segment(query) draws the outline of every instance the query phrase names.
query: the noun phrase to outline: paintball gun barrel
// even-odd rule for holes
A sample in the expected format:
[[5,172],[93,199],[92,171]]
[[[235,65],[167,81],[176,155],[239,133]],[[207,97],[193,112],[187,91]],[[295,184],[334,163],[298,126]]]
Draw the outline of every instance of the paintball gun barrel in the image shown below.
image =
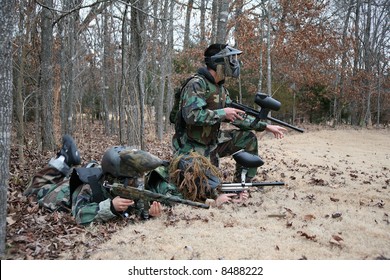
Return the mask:
[[240,192],[242,191],[251,189],[251,187],[255,187],[272,186],[283,186],[284,184],[284,182],[254,182],[250,183],[225,183],[221,184],[220,189],[221,191],[226,193],[233,192]]
[[248,115],[252,116],[255,118],[251,125],[252,127],[261,120],[267,119],[274,122],[292,129],[302,133],[304,132],[304,130],[295,126],[289,124],[280,120],[274,118],[268,115],[270,110],[277,111],[281,108],[281,103],[277,100],[263,93],[257,93],[255,97],[255,103],[261,107],[260,111],[245,105],[232,101],[229,105],[230,107],[242,110]]
[[255,167],[259,167],[263,165],[264,161],[257,155],[249,153],[244,150],[236,151],[232,156],[236,163],[243,167],[241,171],[241,183],[223,183],[218,187],[221,192],[229,193],[236,192],[236,193],[251,189],[252,187],[275,186],[283,186],[285,182],[246,182],[246,177],[248,168]]
[[111,185],[104,181],[104,187],[108,189],[113,196],[118,196],[136,201],[143,201],[145,209],[148,210],[150,202],[155,201],[162,203],[166,205],[171,206],[176,203],[188,205],[201,208],[208,209],[209,205],[189,200],[182,199],[176,196],[170,196],[152,192],[150,191],[129,186],[124,186],[123,184],[115,183]]

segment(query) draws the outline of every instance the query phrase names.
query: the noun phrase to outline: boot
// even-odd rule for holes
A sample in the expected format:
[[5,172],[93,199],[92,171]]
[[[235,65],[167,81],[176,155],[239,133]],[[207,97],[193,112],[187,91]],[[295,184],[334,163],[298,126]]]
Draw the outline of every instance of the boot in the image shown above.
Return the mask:
[[70,167],[74,165],[79,165],[81,162],[81,158],[74,140],[73,139],[70,135],[64,135],[62,141],[63,145],[60,151],[57,155],[59,157],[61,154],[65,158],[64,162]]
[[68,176],[70,172],[70,168],[62,159],[58,158],[51,158],[51,159],[48,164],[49,166],[54,168],[61,172],[64,176]]

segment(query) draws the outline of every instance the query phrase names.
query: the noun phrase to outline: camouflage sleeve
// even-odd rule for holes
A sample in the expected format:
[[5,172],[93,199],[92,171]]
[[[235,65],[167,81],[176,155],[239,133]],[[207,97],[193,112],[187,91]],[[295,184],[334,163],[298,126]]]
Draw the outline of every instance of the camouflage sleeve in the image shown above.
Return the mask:
[[221,122],[225,120],[226,116],[224,109],[211,110],[207,108],[206,95],[206,89],[202,82],[199,78],[195,78],[194,80],[189,82],[185,88],[183,92],[182,101],[182,115],[184,119],[187,124],[197,125],[201,126],[206,125],[210,126]]
[[253,126],[251,126],[252,122],[256,119],[254,117],[247,115],[245,115],[243,120],[235,120],[232,124],[242,130],[247,130],[264,131],[267,125],[267,123],[259,121]]
[[78,224],[87,225],[94,221],[101,222],[109,220],[117,216],[110,210],[111,201],[110,197],[104,200],[99,203],[93,202],[92,197],[92,191],[90,186],[87,184],[76,189],[72,196],[73,203],[72,204],[72,214],[75,218]]

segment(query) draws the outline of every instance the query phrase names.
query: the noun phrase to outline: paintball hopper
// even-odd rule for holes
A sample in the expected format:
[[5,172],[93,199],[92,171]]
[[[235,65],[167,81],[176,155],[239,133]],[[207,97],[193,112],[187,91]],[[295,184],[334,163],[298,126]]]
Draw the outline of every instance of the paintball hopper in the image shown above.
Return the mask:
[[235,161],[242,166],[246,168],[252,168],[262,166],[264,163],[264,161],[257,155],[252,154],[243,150],[241,150],[236,152],[232,155],[232,156]]
[[281,103],[277,100],[263,93],[257,93],[255,97],[255,103],[261,107],[261,108],[277,111],[280,109],[281,105]]

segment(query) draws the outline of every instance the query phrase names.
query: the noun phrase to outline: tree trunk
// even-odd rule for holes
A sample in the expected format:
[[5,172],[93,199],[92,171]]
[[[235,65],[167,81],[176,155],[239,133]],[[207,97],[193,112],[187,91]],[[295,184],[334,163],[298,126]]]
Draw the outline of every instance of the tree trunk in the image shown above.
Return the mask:
[[120,143],[123,144],[126,142],[125,138],[127,130],[125,125],[126,121],[125,122],[126,117],[125,112],[126,104],[128,104],[126,96],[127,96],[126,87],[127,75],[126,77],[127,55],[128,46],[127,37],[127,23],[128,5],[126,5],[125,10],[123,14],[122,24],[121,45],[121,76],[119,94],[119,133]]
[[173,32],[174,32],[173,24],[175,1],[170,1],[169,12],[169,21],[168,26],[169,24],[168,32],[167,37],[168,35],[167,50],[168,50],[166,58],[167,62],[167,76],[166,80],[167,84],[167,95],[166,99],[167,107],[165,120],[165,131],[168,131],[168,127],[170,123],[169,120],[169,115],[171,111],[174,101],[174,93],[172,81],[172,77],[173,69],[172,64],[172,59],[174,47],[174,36]]
[[336,124],[341,122],[341,115],[343,107],[341,103],[344,97],[345,93],[345,83],[347,68],[347,58],[348,60],[347,54],[348,48],[345,47],[347,43],[346,44],[347,41],[349,21],[353,7],[354,0],[350,0],[348,5],[347,12],[345,16],[342,37],[342,44],[345,48],[342,52],[342,57],[340,75],[340,82],[339,86],[340,90],[340,93],[338,97],[336,95],[335,100],[334,118]]
[[41,102],[41,119],[42,127],[41,125],[42,137],[42,146],[43,150],[54,150],[55,146],[53,123],[53,81],[54,69],[52,57],[53,39],[53,12],[46,8],[45,7],[53,7],[53,0],[47,0],[43,2],[46,6],[42,8],[42,21],[41,26],[42,30],[41,35],[41,68],[40,85],[42,101]]
[[[360,39],[359,35],[360,27],[359,29],[360,13],[360,6],[361,4],[360,0],[357,0],[355,6],[355,14],[354,31],[355,29],[354,36],[355,43],[354,48],[354,55],[352,79],[352,87],[356,95],[358,95],[358,88],[356,78],[358,71],[360,55]],[[358,117],[358,111],[356,97],[352,97],[352,101],[350,102],[351,120],[351,124],[356,126],[359,122]]]
[[150,76],[150,93],[147,98],[147,104],[152,104],[153,107],[149,108],[150,110],[148,114],[155,122],[149,122],[155,126],[153,128],[157,137],[160,137],[161,132],[159,132],[162,128],[163,124],[163,120],[158,116],[159,112],[159,107],[161,107],[161,103],[159,103],[159,83],[160,79],[163,79],[160,66],[161,58],[163,58],[161,51],[163,44],[164,37],[160,36],[161,28],[167,24],[159,19],[164,17],[163,12],[161,7],[165,4],[160,1],[154,1],[153,6],[153,16],[152,37],[151,39],[152,43],[150,57],[150,66],[153,72]]
[[[159,89],[157,98],[158,102],[156,107],[157,119],[157,135],[160,142],[163,138],[164,126],[163,127],[164,119],[164,107],[167,107],[164,101],[166,85],[167,69],[168,69],[167,60],[167,56],[170,51],[168,48],[168,27],[167,23],[162,25],[161,35],[162,41],[161,39],[161,44],[160,48],[162,56],[160,60],[160,71],[161,75],[159,83]],[[165,0],[163,5],[162,12],[163,18],[168,19],[170,5],[168,0]],[[192,9],[192,2],[191,7]]]
[[[67,84],[68,86],[66,92],[66,109],[67,117],[64,121],[66,122],[66,129],[62,132],[68,134],[73,134],[73,128],[75,121],[75,92],[75,67],[77,63],[76,47],[77,43],[78,32],[76,27],[78,15],[77,12],[73,12],[73,13],[69,15],[69,26],[67,30],[67,36],[68,40],[67,49],[67,65],[66,69],[67,75]],[[69,8],[73,8],[78,5],[79,0],[72,0],[71,3],[72,6]]]
[[130,84],[131,87],[130,92],[130,105],[128,119],[132,127],[128,130],[132,132],[128,134],[128,144],[139,146],[142,150],[144,147],[144,110],[145,88],[146,57],[145,36],[146,36],[145,23],[146,17],[145,12],[147,9],[149,1],[140,1],[134,0],[132,2],[131,17],[131,46],[130,67],[129,65],[131,79]]
[[183,46],[184,50],[188,49],[190,46],[190,28],[191,18],[194,1],[192,0],[188,0],[186,15],[185,22],[184,39]]
[[12,37],[14,25],[16,24],[15,11],[15,1],[4,1],[1,3],[0,14],[0,58],[0,114],[0,257],[5,256],[6,232],[7,200],[8,180],[10,176],[9,169],[10,150],[11,144],[12,118],[13,99],[12,96],[12,73]]
[[217,24],[218,16],[217,18],[218,12],[218,2],[221,0],[212,0],[212,4],[211,19],[211,42],[216,43],[217,41]]
[[[25,59],[26,55],[24,30],[26,29],[26,34],[29,34],[30,30],[29,25],[29,21],[25,20],[23,12],[21,10],[19,20],[19,39],[18,57],[19,71],[16,73],[17,77],[16,88],[15,109],[17,137],[18,147],[18,155],[20,163],[23,167],[25,162],[24,155],[24,113],[23,115],[24,109],[23,98],[24,86],[25,64]],[[21,3],[22,7],[24,5]]]
[[367,91],[366,95],[367,101],[366,110],[364,120],[366,126],[371,127],[372,125],[371,107],[372,85],[371,77],[372,73],[372,53],[370,41],[371,39],[371,16],[372,0],[367,0],[368,9],[366,15],[367,16],[366,21],[366,25],[364,37],[364,53],[365,71],[366,75],[365,80],[365,86]]
[[104,122],[105,134],[107,135],[111,135],[110,122],[109,124],[110,113],[110,109],[108,108],[109,102],[108,103],[109,98],[108,93],[109,86],[108,82],[109,78],[109,71],[110,65],[109,67],[110,45],[110,33],[108,29],[108,25],[109,17],[107,13],[103,13],[103,55],[102,59],[103,65],[101,71],[100,69],[102,75],[101,79],[100,90],[101,97],[103,109]]
[[229,13],[228,11],[229,7],[229,1],[227,0],[219,0],[218,20],[217,27],[217,38],[216,38],[218,43],[224,43],[226,42],[227,30],[227,25]]
[[271,5],[269,1],[267,12],[267,94],[270,96],[272,96],[272,88],[271,65],[271,19]]
[[263,80],[263,47],[264,41],[263,43],[264,37],[264,12],[263,15],[260,16],[260,28],[259,33],[260,31],[259,40],[259,44],[260,48],[259,55],[259,78],[257,91],[262,92],[263,84],[262,86]]
[[[201,45],[205,44],[206,40],[206,19],[205,21],[206,15],[206,5],[205,1],[207,0],[201,0],[200,9],[200,41]],[[169,20],[173,21],[173,17]]]

